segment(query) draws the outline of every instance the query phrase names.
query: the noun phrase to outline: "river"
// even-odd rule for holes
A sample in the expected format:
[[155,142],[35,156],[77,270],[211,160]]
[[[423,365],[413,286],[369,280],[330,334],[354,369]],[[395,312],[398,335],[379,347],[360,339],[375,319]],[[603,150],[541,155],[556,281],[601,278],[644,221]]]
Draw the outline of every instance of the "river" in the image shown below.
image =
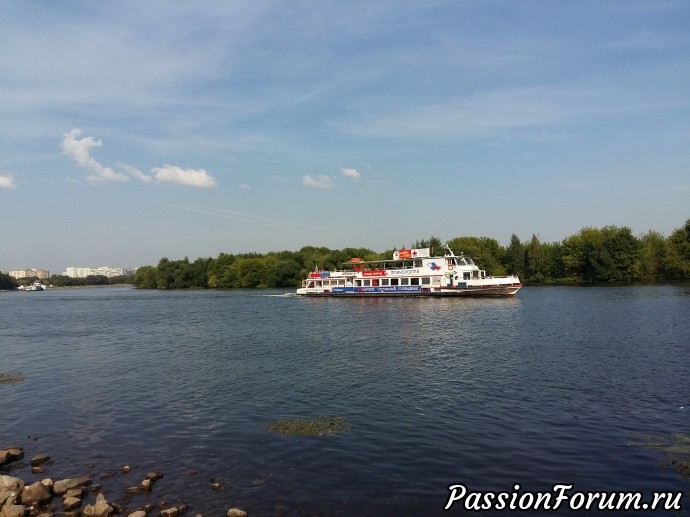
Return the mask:
[[[147,501],[186,502],[193,514],[222,515],[233,505],[256,515],[443,515],[451,485],[461,484],[471,491],[521,493],[551,490],[554,484],[573,484],[573,491],[639,491],[649,500],[653,491],[690,492],[690,479],[673,469],[666,452],[645,445],[652,439],[690,435],[690,286],[662,286],[528,287],[507,299],[317,299],[297,297],[286,291],[149,291],[130,288],[72,289],[0,293],[0,372],[22,372],[27,380],[0,386],[0,445],[19,444],[28,455],[49,454],[53,460],[43,475],[33,475],[27,467],[12,473],[28,480],[102,474],[130,464],[134,471],[102,480],[107,498],[117,500],[151,468],[164,473],[151,494],[127,496],[128,509]],[[266,428],[278,419],[314,418],[322,415],[345,417],[350,429],[331,436],[280,436]],[[668,515],[689,515],[686,495],[682,510]],[[463,514],[461,501],[451,507],[451,514]],[[565,506],[555,514],[570,514]]]

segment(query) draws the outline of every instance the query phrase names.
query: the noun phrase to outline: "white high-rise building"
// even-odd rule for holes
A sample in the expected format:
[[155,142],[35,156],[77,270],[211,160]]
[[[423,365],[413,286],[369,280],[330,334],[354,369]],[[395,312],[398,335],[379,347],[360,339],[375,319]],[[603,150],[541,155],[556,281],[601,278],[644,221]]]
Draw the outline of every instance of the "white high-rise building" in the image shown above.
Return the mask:
[[100,275],[110,277],[122,276],[126,273],[124,268],[102,266],[97,268],[77,267],[67,267],[63,275],[74,278],[83,278],[94,275]]

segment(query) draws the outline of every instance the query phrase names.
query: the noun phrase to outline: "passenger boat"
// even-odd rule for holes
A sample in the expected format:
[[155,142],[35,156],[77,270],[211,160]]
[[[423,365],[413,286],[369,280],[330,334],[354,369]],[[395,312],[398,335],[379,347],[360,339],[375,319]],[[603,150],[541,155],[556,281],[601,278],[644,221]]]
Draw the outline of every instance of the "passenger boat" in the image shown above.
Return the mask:
[[302,283],[295,294],[309,296],[356,297],[377,296],[511,296],[516,294],[523,285],[517,276],[489,276],[475,264],[471,257],[461,254],[457,257],[447,245],[444,256],[431,256],[429,248],[396,250],[391,260],[365,261],[359,258],[353,258],[346,262],[342,270],[326,271],[314,270]]

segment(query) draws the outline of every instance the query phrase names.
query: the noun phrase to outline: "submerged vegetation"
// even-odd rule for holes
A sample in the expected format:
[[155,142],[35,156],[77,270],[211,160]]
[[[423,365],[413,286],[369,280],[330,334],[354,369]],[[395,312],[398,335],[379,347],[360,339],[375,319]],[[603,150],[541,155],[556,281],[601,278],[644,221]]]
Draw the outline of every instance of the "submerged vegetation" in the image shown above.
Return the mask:
[[271,432],[283,436],[317,436],[332,435],[350,430],[346,417],[327,416],[322,415],[316,418],[308,419],[280,420],[266,424],[266,429]]
[[5,384],[15,384],[27,380],[23,373],[17,372],[0,372],[0,385]]
[[[513,233],[508,246],[503,246],[495,239],[488,237],[456,237],[444,243],[437,237],[419,240],[408,246],[414,248],[431,247],[434,253],[443,254],[443,245],[447,244],[457,253],[472,255],[481,268],[491,275],[517,274],[524,283],[656,282],[664,282],[690,280],[690,218],[683,227],[676,229],[668,238],[652,230],[638,237],[627,227],[608,226],[603,228],[588,227],[558,242],[542,243],[536,235],[524,243]],[[179,260],[160,259],[158,266],[145,266],[138,269],[131,282],[137,287],[149,289],[295,287],[316,267],[325,270],[339,268],[353,256],[367,260],[389,259],[395,249],[378,252],[363,248],[349,248],[334,250],[323,247],[306,246],[297,251],[236,254],[222,253],[216,258],[199,258],[192,262],[187,258]]]
[[632,446],[639,446],[653,449],[665,453],[668,464],[678,473],[690,479],[690,435],[685,435],[676,434],[668,436],[645,436],[641,437],[641,441],[631,443]]

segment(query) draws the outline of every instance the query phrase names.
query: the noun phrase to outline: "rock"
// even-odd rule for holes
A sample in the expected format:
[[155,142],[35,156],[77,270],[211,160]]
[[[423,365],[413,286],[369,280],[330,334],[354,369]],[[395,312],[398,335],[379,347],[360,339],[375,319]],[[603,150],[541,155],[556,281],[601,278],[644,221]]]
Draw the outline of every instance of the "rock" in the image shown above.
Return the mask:
[[14,491],[0,491],[0,509],[5,505],[11,505],[16,504],[19,498],[18,492]]
[[133,512],[128,515],[128,517],[146,517],[146,512],[142,510],[136,510],[138,511]]
[[85,486],[90,485],[91,481],[90,477],[86,476],[81,476],[83,477],[65,479],[55,482],[53,488],[55,494],[63,494],[68,490],[80,486]]
[[0,511],[0,517],[23,517],[26,511],[26,507],[23,505],[17,505],[11,504],[9,505],[5,504]]
[[93,505],[88,505],[83,509],[82,514],[85,517],[106,517],[110,515],[113,511],[113,507],[106,501],[105,497],[102,493],[99,493],[96,499],[96,503]]
[[227,517],[247,517],[247,513],[244,511],[240,509],[236,508],[230,508],[227,513]]
[[44,478],[46,479],[41,480],[41,483],[45,485],[48,489],[52,491],[53,487],[54,484],[52,479],[48,478]]
[[17,446],[10,446],[0,450],[0,465],[8,463],[22,459],[24,456],[24,452],[22,448]]
[[33,474],[41,474],[45,472],[45,468],[41,466],[33,466],[31,470]]
[[143,491],[147,492],[151,491],[152,487],[152,483],[150,479],[144,479],[141,484],[139,488]]
[[7,475],[0,475],[0,492],[6,491],[11,492],[16,492],[21,493],[25,485],[24,481],[19,478],[14,477]]
[[124,473],[129,473],[131,469],[132,468],[128,465],[124,465],[126,466],[121,467],[121,472]]
[[38,466],[50,460],[50,456],[43,454],[38,454],[40,455],[31,456],[30,461],[31,466]]
[[73,497],[81,499],[83,498],[85,490],[85,487],[77,487],[69,489],[65,492],[63,496],[64,498],[69,497]]
[[45,512],[37,515],[36,517],[55,517],[55,513],[48,511],[50,512]]
[[151,471],[146,474],[146,479],[148,479],[152,481],[155,481],[163,477],[162,473],[158,471]]
[[139,487],[133,486],[131,487],[127,487],[126,489],[126,493],[131,494],[135,494],[139,492]]
[[219,482],[213,482],[211,486],[212,490],[218,491],[219,490],[223,487],[222,486]]
[[25,486],[21,494],[21,500],[22,504],[43,504],[52,500],[52,495],[46,486],[39,481],[38,481],[30,485]]
[[70,511],[75,509],[81,506],[82,502],[81,499],[74,497],[66,497],[63,501],[63,507],[65,511]]
[[178,517],[179,515],[179,511],[177,507],[172,507],[165,509],[161,510],[161,517]]
[[90,491],[93,492],[98,492],[101,490],[102,486],[100,483],[95,483],[90,486]]

